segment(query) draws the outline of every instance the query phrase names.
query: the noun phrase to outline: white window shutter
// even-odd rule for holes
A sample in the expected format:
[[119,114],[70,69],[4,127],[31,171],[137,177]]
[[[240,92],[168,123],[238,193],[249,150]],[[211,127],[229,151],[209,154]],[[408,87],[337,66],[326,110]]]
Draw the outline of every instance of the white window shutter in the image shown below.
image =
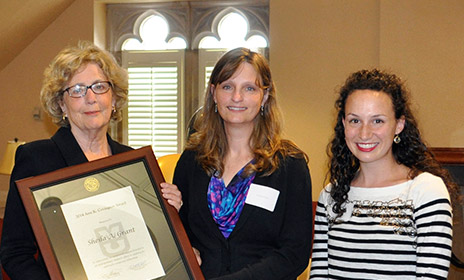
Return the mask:
[[129,101],[123,124],[125,128],[124,139],[129,146],[136,148],[151,145],[157,157],[168,154],[181,152],[184,140],[182,118],[183,87],[181,86],[183,79],[183,50],[178,51],[168,51],[168,55],[164,52],[153,52],[127,51],[123,52],[123,65],[128,70],[129,78]]
[[199,49],[199,79],[198,83],[199,87],[198,91],[200,96],[199,95],[199,100],[203,101],[203,94],[205,93],[206,87],[208,84],[211,73],[216,63],[219,59],[227,50],[223,49]]

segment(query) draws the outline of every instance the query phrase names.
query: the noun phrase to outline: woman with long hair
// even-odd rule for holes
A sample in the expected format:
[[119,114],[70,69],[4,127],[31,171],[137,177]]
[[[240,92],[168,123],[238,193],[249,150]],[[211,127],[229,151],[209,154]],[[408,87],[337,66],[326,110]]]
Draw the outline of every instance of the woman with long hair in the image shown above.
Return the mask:
[[339,97],[335,104],[338,113],[333,138],[328,147],[329,161],[328,177],[331,183],[321,192],[316,212],[315,233],[311,271],[311,279],[446,279],[450,263],[452,236],[452,209],[449,194],[455,196],[457,185],[451,180],[447,171],[441,167],[422,140],[416,120],[410,108],[408,92],[403,82],[398,76],[376,69],[359,71],[350,75],[340,90]]
[[239,48],[230,51],[221,57],[212,71],[203,106],[194,123],[194,132],[190,137],[176,168],[173,182],[178,186],[182,194],[183,204],[179,213],[191,242],[201,263],[201,269],[207,279],[295,279],[307,266],[309,258],[312,230],[311,184],[306,155],[292,142],[282,138],[281,119],[276,99],[276,92],[268,63],[262,55],[244,48]]

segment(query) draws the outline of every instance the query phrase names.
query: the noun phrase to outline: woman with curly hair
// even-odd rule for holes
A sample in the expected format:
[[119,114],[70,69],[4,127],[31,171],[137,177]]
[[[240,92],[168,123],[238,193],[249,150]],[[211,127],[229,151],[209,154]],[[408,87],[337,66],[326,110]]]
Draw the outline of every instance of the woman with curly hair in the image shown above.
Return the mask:
[[446,279],[450,263],[452,236],[452,209],[449,194],[457,195],[457,187],[446,170],[441,167],[422,140],[416,121],[411,111],[406,87],[398,76],[376,69],[359,71],[350,75],[340,90],[339,97],[335,104],[338,113],[333,138],[328,147],[330,184],[321,192],[316,211],[315,234],[310,279]]
[[291,141],[282,139],[280,115],[277,105],[275,88],[268,63],[262,55],[244,48],[237,48],[224,54],[213,68],[202,109],[194,123],[194,132],[190,137],[176,168],[173,181],[182,192],[183,204],[179,212],[187,233],[201,263],[201,269],[207,279],[295,279],[308,265],[312,231],[311,184],[306,155]]

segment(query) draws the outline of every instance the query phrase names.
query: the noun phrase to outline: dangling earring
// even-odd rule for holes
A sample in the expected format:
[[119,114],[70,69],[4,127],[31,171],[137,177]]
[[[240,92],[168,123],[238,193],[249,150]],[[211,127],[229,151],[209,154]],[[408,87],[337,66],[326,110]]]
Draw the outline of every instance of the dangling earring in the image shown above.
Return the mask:
[[62,115],[62,120],[65,121],[67,121],[67,115],[65,114]]
[[264,116],[264,105],[261,105],[260,110],[261,117],[262,116]]
[[393,140],[395,144],[399,144],[401,141],[401,139],[398,134],[396,134]]
[[218,112],[217,103],[215,103],[214,108],[214,112],[217,113]]
[[113,104],[112,109],[113,113],[115,114],[116,113],[116,109],[114,105]]

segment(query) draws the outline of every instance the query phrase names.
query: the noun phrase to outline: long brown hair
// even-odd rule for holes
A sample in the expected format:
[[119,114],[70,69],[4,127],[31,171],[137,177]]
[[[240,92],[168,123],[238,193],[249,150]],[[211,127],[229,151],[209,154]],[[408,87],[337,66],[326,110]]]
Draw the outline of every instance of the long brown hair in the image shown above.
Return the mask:
[[258,74],[258,79],[255,83],[269,95],[261,113],[256,116],[254,128],[251,136],[252,150],[254,157],[254,164],[248,165],[244,172],[245,175],[258,171],[264,171],[265,176],[275,171],[279,165],[279,154],[283,157],[290,156],[307,158],[306,154],[299,149],[293,142],[281,138],[281,114],[276,102],[276,92],[269,65],[266,59],[260,54],[245,48],[236,48],[223,55],[216,64],[211,74],[204,100],[204,104],[194,123],[194,132],[189,138],[186,149],[197,151],[197,159],[210,176],[216,171],[222,176],[224,169],[223,160],[228,147],[223,121],[221,117],[215,110],[215,105],[211,91],[211,86],[217,86],[232,77],[242,63],[248,63],[253,66]]

